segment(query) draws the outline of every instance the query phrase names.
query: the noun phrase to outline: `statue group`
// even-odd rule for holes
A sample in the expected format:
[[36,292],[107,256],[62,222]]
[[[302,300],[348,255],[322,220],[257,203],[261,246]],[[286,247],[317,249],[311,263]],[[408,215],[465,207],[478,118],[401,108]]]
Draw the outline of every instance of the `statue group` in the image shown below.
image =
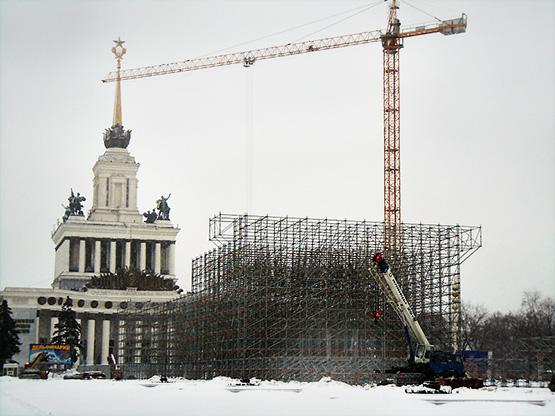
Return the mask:
[[65,210],[65,213],[62,221],[66,222],[68,218],[72,215],[82,216],[84,215],[82,202],[86,201],[86,198],[78,192],[75,196],[73,189],[71,189],[71,193],[68,198],[69,206],[63,206]]
[[153,223],[157,220],[170,220],[169,216],[170,208],[167,202],[171,195],[171,192],[167,197],[161,196],[156,202],[156,207],[152,211],[150,210],[142,214],[144,215],[146,223]]

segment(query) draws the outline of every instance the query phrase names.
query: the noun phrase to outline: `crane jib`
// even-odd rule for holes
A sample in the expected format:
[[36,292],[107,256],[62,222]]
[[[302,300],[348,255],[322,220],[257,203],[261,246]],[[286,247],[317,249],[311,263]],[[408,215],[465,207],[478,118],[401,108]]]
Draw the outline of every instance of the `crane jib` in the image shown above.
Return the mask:
[[[211,68],[221,66],[239,64],[249,67],[258,60],[270,59],[346,47],[355,46],[382,40],[387,34],[378,30],[300,42],[234,53],[198,58],[173,63],[157,65],[124,70],[120,71],[120,80],[129,80]],[[401,38],[410,37],[433,33],[440,33],[448,35],[466,32],[467,18],[464,13],[462,17],[410,28],[405,28],[402,32],[396,33],[395,37]],[[103,82],[112,82],[117,80],[116,72],[110,72]]]
[[[269,59],[301,54],[338,48],[361,45],[367,43],[379,41],[384,34],[380,31],[370,31],[310,41],[308,41],[246,51],[200,58],[173,63],[124,70],[120,72],[120,79],[125,80],[198,70],[221,66],[247,63],[248,67],[257,60]],[[103,82],[110,82],[115,81],[117,77],[115,72],[111,72]]]

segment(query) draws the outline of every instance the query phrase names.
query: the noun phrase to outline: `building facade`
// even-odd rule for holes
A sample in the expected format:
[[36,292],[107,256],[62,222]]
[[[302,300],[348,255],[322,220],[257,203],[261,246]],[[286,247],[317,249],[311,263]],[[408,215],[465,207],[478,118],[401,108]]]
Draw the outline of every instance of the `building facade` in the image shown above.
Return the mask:
[[[0,292],[0,298],[7,300],[13,314],[22,344],[20,353],[12,358],[22,364],[28,360],[30,343],[50,343],[63,302],[69,297],[82,328],[81,336],[84,349],[79,362],[84,365],[106,365],[108,353],[118,354],[113,346],[117,344],[118,325],[117,312],[125,310],[140,310],[149,305],[165,302],[179,297],[177,285],[173,290],[144,291],[131,286],[123,290],[90,289],[86,286],[92,277],[107,273],[115,273],[123,269],[133,269],[148,272],[176,282],[175,263],[175,245],[179,228],[172,224],[169,215],[168,197],[162,196],[157,202],[158,212],[139,213],[137,202],[139,165],[127,149],[132,133],[123,128],[121,113],[121,89],[119,79],[116,83],[116,96],[112,126],[104,132],[103,142],[106,149],[93,166],[93,180],[92,205],[86,217],[83,212],[85,198],[79,193],[75,194],[72,188],[64,216],[51,235],[55,250],[55,264],[52,288],[20,288],[8,287]],[[125,50],[122,41],[118,40],[112,51],[116,57],[118,72]]]

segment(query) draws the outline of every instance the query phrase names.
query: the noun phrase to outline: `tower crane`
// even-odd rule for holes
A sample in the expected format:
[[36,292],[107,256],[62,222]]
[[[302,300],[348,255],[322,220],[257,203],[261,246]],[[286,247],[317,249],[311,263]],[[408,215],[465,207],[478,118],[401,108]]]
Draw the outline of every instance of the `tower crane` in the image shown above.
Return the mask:
[[449,35],[465,33],[467,25],[467,18],[465,14],[457,18],[412,27],[402,28],[397,16],[398,0],[390,0],[388,22],[386,31],[377,30],[282,45],[186,60],[179,62],[121,70],[110,72],[103,82],[115,82],[119,85],[120,81],[151,77],[211,68],[228,65],[239,64],[248,67],[258,61],[352,46],[381,41],[383,49],[383,91],[384,125],[384,253],[393,253],[400,247],[401,233],[401,187],[400,164],[400,76],[399,57],[404,39],[434,33]]

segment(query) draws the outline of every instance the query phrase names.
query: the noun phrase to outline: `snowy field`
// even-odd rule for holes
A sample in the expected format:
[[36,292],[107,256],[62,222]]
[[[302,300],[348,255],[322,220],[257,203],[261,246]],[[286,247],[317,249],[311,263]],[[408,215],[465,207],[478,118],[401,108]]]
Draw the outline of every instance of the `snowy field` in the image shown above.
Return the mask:
[[[233,392],[226,390],[230,379],[220,378],[208,381],[177,380],[163,384],[141,380],[114,381],[110,380],[65,380],[57,378],[46,380],[23,380],[7,377],[0,377],[0,416],[36,416],[137,415],[162,416],[183,415],[240,415],[399,415],[407,416],[462,415],[506,416],[511,415],[555,415],[555,394],[546,389],[516,388],[503,388],[475,391],[464,389],[455,390],[452,394],[438,395],[406,394],[403,388],[391,386],[369,387],[356,387],[337,382],[295,383],[262,382],[262,387],[269,389],[302,389],[299,393],[292,390],[256,390]],[[429,400],[449,401],[443,404],[435,404]]]

